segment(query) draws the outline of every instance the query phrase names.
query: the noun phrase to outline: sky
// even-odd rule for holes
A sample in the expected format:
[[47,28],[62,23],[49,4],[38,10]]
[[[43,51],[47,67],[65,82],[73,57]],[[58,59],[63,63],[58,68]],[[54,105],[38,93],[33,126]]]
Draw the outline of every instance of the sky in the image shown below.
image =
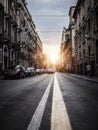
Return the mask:
[[61,42],[61,38],[62,32],[64,25],[67,29],[69,23],[69,19],[68,16],[69,10],[71,6],[75,6],[77,1],[78,0],[27,0],[29,10],[36,27],[36,31],[37,31],[43,44],[43,47],[44,53],[49,54],[54,54],[54,56],[58,55],[59,50]]

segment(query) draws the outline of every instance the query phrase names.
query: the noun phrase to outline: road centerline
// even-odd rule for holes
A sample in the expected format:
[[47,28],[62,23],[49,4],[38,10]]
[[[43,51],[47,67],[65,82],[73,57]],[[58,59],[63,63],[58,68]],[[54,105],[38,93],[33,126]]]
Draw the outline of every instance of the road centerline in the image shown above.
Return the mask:
[[54,75],[54,79],[53,94],[52,109],[51,124],[51,130],[72,130],[71,127],[69,119],[66,108],[62,95],[59,85],[56,75]]
[[39,103],[37,108],[28,126],[27,130],[38,130],[40,126],[43,115],[45,108],[49,95],[52,83],[53,79],[52,77],[46,89],[40,102]]

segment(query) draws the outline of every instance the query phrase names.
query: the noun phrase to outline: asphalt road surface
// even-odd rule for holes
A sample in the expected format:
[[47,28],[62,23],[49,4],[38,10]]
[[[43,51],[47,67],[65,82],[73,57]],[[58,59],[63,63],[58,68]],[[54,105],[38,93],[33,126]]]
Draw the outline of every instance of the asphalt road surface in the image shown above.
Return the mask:
[[47,74],[39,75],[32,77],[19,80],[0,80],[0,130],[98,130],[98,84],[96,83],[85,80],[71,76],[67,74],[61,73],[58,73],[54,74]]

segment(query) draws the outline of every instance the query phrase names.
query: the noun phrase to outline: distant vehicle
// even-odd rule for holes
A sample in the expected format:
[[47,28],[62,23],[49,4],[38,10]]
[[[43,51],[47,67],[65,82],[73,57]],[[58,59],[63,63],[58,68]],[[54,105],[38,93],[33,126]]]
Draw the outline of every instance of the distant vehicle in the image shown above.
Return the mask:
[[41,74],[41,69],[36,69],[36,74]]
[[25,72],[26,76],[35,76],[36,73],[35,68],[31,67],[29,67],[25,69]]
[[56,69],[54,68],[48,68],[47,71],[48,74],[51,74],[55,73]]
[[39,69],[41,70],[41,74],[44,74],[48,71],[45,69]]
[[21,65],[15,65],[8,67],[4,72],[4,77],[7,78],[19,78],[17,79],[25,78],[25,68]]
[[40,69],[41,74],[44,74],[44,69]]

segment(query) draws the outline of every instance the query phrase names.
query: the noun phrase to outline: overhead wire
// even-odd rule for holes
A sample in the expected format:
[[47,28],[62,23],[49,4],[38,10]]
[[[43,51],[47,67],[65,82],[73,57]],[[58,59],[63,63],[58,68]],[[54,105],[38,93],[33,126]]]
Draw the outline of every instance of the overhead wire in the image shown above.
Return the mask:
[[[53,18],[58,17],[63,17],[68,16],[64,14],[62,15],[38,15],[40,14],[37,15],[35,14],[31,16],[36,17],[45,17],[43,18],[48,17],[53,17],[51,18],[55,17]],[[52,31],[48,30],[50,31],[46,30],[44,31],[38,31],[36,32],[43,33],[58,33],[63,31],[55,30],[50,30]]]
[[64,17],[68,15],[66,15],[31,15],[34,17]]

